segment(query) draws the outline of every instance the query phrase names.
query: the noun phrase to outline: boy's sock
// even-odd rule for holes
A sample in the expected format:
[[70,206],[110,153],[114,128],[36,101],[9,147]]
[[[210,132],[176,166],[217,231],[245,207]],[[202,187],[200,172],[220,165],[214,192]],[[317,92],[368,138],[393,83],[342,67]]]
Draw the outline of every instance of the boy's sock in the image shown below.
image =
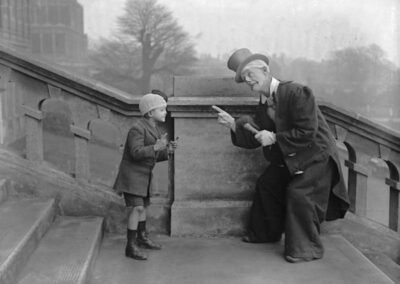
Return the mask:
[[141,232],[146,232],[146,221],[139,221],[138,224],[138,230],[139,234]]
[[127,236],[128,242],[135,242],[137,234],[137,230],[133,230],[127,229]]

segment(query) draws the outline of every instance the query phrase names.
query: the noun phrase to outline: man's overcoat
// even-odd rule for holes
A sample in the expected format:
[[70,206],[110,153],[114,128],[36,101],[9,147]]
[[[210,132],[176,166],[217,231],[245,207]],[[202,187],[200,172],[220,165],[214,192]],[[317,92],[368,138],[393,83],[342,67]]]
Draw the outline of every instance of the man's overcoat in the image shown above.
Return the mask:
[[251,123],[260,130],[267,130],[276,133],[276,143],[263,148],[264,155],[269,164],[262,176],[258,179],[250,216],[248,231],[259,241],[276,241],[280,239],[282,233],[285,233],[285,255],[293,257],[310,259],[321,258],[324,252],[323,245],[319,236],[321,221],[343,218],[349,206],[349,202],[340,164],[334,137],[331,133],[329,127],[317,105],[310,89],[297,83],[281,82],[278,87],[276,94],[272,94],[273,102],[270,106],[260,104],[256,112],[255,120],[243,117],[236,121],[236,131],[231,133],[233,144],[244,148],[255,148],[260,146],[254,135],[244,128],[245,123]]
[[[275,163],[284,162],[291,176],[301,175],[313,175],[314,171],[307,171],[308,166],[315,163],[331,157],[334,161],[336,165],[338,174],[337,178],[332,186],[328,206],[319,202],[326,203],[326,200],[314,200],[317,206],[321,204],[323,208],[327,208],[326,216],[325,220],[332,220],[343,217],[349,206],[349,201],[342,173],[338,154],[334,138],[326,121],[316,103],[313,95],[311,89],[300,84],[289,82],[281,82],[274,97],[275,105],[275,117],[269,121],[260,121],[259,109],[258,108],[254,122],[254,126],[271,131],[276,133],[276,144],[271,146],[263,147],[264,156],[270,162]],[[238,146],[248,148],[255,148],[261,145],[254,139],[254,135],[242,127],[241,121],[239,118],[236,133],[232,135],[232,142]],[[324,179],[324,176],[306,176],[307,180],[313,180]]]

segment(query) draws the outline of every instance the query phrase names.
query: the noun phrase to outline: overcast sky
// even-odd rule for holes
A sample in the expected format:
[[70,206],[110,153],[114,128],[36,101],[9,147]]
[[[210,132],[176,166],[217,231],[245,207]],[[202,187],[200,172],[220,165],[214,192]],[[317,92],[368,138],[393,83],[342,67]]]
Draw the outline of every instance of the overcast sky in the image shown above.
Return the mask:
[[[269,54],[274,54],[284,53],[293,57],[303,57],[319,60],[328,56],[330,51],[350,46],[368,45],[373,43],[377,44],[386,52],[389,59],[400,65],[400,1],[396,0],[258,0],[158,0],[168,7],[181,25],[193,38],[198,52],[220,56],[241,47],[247,47],[254,52],[261,52]],[[85,31],[90,38],[109,37],[116,28],[116,19],[123,11],[125,0],[77,0],[83,5],[85,13]]]

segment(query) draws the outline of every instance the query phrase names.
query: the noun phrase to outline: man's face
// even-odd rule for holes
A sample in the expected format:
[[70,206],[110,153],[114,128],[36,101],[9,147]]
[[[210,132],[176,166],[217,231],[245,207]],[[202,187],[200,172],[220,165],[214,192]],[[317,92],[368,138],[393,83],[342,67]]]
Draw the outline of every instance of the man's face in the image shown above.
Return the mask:
[[250,87],[252,91],[258,92],[262,90],[266,90],[270,79],[270,77],[269,72],[264,69],[255,67],[253,68],[247,68],[242,71],[241,76],[244,82],[246,82]]

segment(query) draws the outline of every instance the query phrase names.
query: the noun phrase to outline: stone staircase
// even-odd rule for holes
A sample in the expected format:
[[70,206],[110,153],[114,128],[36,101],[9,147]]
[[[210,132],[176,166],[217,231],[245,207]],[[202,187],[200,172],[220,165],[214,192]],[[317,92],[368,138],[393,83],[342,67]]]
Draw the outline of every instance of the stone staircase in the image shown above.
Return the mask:
[[58,283],[87,283],[95,259],[97,254],[102,236],[103,218],[97,217],[79,217],[57,216],[57,204],[54,199],[21,198],[14,198],[9,195],[9,191],[3,179],[0,184],[0,284],[24,283],[35,284]]
[[[126,240],[124,234],[106,234],[103,239],[103,217],[69,216],[61,216],[70,212],[63,212],[58,195],[59,190],[64,192],[73,188],[61,183],[62,177],[57,174],[53,178],[58,181],[59,189],[54,191],[53,197],[46,195],[39,195],[29,187],[22,191],[13,180],[22,181],[24,176],[37,186],[56,187],[55,182],[48,185],[36,181],[32,176],[41,176],[38,166],[33,174],[27,175],[22,166],[17,163],[15,159],[6,159],[7,163],[2,164],[1,176],[14,178],[10,180],[0,179],[0,284],[88,283],[92,284],[113,283],[119,284],[130,283],[159,284],[236,283],[344,283],[400,283],[400,269],[393,260],[397,258],[400,239],[395,232],[383,232],[379,229],[366,226],[354,217],[341,220],[323,229],[323,238],[327,251],[323,260],[309,263],[295,265],[284,262],[282,255],[283,244],[265,245],[248,245],[233,237],[215,238],[203,236],[188,238],[161,236],[155,236],[164,246],[163,251],[150,251],[149,261],[141,262],[126,258],[123,253]],[[49,173],[49,169],[45,167],[42,171]]]
[[288,264],[282,257],[283,243],[273,244],[246,244],[234,237],[217,238],[203,237],[189,238],[161,236],[153,236],[165,246],[162,251],[149,251],[150,257],[145,263],[124,257],[125,236],[120,234],[108,234],[103,238],[103,217],[84,217],[60,216],[56,200],[10,194],[9,183],[0,180],[0,284],[39,284],[62,283],[68,284],[81,283],[99,284],[108,283],[122,284],[127,283],[193,284],[202,283],[212,284],[227,283],[297,283],[361,283],[395,283],[349,242],[340,235],[324,234],[323,239],[326,246],[326,255],[322,260],[299,264]]

